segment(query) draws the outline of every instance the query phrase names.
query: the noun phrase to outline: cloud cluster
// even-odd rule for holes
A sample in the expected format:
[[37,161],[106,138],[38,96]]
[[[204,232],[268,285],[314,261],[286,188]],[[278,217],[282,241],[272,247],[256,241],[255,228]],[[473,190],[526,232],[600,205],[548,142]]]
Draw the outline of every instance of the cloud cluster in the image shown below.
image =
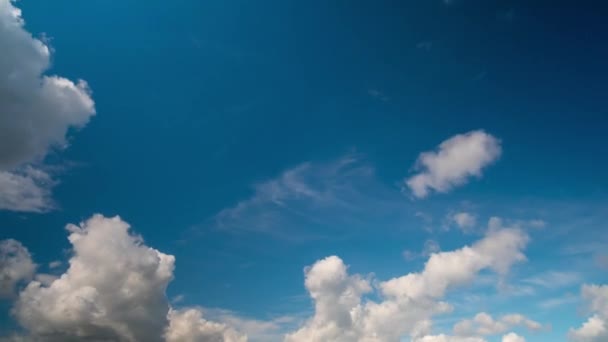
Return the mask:
[[569,333],[569,337],[571,341],[580,342],[598,342],[608,340],[608,285],[584,285],[582,288],[582,298],[588,303],[589,309],[593,314],[579,329],[571,329]]
[[49,210],[54,206],[49,193],[53,184],[44,173],[31,167],[24,169],[27,164],[40,162],[53,148],[62,148],[67,145],[66,136],[69,129],[83,127],[95,112],[94,105],[87,83],[81,80],[74,82],[62,77],[44,75],[50,66],[51,50],[42,40],[35,38],[25,30],[21,12],[10,0],[0,0],[0,50],[2,54],[0,61],[0,209],[37,212]]
[[15,295],[15,289],[17,284],[21,282],[31,280],[33,277],[36,267],[32,260],[30,253],[20,242],[12,239],[0,241],[0,298],[9,298]]
[[442,299],[450,288],[470,283],[480,271],[487,269],[492,270],[504,276],[513,264],[525,260],[522,250],[528,242],[528,235],[516,228],[503,227],[489,230],[484,238],[469,246],[453,251],[432,254],[421,272],[409,274],[378,283],[377,287],[381,301],[364,300],[363,296],[372,291],[371,283],[360,275],[349,275],[347,267],[339,257],[333,256],[318,261],[305,271],[306,280],[305,285],[315,304],[315,313],[301,328],[285,338],[288,342],[311,341],[399,341],[403,336],[408,334],[414,338],[424,338],[430,330],[430,320],[435,315],[451,311],[452,307]]
[[480,177],[484,168],[499,158],[501,154],[501,145],[499,140],[493,136],[481,130],[477,130],[462,134],[456,135],[442,142],[438,147],[437,151],[430,151],[421,153],[414,168],[420,172],[406,180],[406,184],[410,189],[415,197],[422,198],[428,196],[431,190],[438,192],[447,192],[456,186],[466,183],[470,177],[475,176]]
[[508,314],[496,319],[487,313],[481,312],[472,319],[463,320],[454,325],[454,333],[459,336],[481,336],[496,335],[504,333],[516,327],[521,326],[526,327],[527,329],[536,331],[541,329],[542,325],[535,321],[531,320],[520,314]]

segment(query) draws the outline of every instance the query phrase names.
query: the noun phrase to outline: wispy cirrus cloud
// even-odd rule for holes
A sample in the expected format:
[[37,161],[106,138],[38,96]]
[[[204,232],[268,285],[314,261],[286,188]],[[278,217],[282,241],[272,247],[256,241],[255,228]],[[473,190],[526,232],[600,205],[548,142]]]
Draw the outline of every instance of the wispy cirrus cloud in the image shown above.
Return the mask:
[[345,229],[352,231],[368,225],[371,220],[378,223],[397,222],[413,216],[410,206],[397,187],[385,184],[376,177],[374,167],[358,155],[350,154],[328,162],[308,162],[300,164],[283,172],[277,177],[254,185],[252,196],[222,210],[211,219],[211,226],[229,232],[247,232],[264,233],[278,238],[291,239],[300,238],[309,239],[322,238],[323,232]]

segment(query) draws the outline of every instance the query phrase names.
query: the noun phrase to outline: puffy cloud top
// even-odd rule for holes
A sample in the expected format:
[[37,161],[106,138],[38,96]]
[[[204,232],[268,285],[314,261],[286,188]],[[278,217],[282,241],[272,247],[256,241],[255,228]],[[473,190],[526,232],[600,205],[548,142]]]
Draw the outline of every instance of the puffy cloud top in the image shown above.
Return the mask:
[[40,336],[50,340],[66,340],[87,339],[127,341],[160,341],[166,324],[169,307],[165,294],[165,289],[173,277],[174,257],[143,245],[141,238],[129,232],[129,225],[118,217],[106,218],[100,215],[96,215],[79,226],[68,224],[69,240],[73,246],[73,256],[69,262],[69,270],[47,286],[38,281],[31,282],[20,295],[13,310],[19,322],[35,336]]

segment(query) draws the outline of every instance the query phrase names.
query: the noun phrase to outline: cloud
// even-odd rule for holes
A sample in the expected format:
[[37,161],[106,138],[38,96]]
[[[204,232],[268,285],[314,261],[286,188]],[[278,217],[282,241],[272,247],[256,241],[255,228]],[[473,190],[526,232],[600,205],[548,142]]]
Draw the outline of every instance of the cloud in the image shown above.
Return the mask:
[[581,275],[577,273],[573,272],[548,271],[532,277],[524,279],[523,282],[537,286],[549,289],[553,289],[566,287],[571,286],[577,284],[581,281]]
[[44,212],[54,208],[55,206],[51,196],[51,188],[55,183],[48,174],[43,171],[27,166],[21,170],[13,172],[0,171],[0,209],[21,212]]
[[247,336],[249,342],[261,342],[282,341],[286,332],[293,330],[298,320],[295,316],[281,316],[273,318],[269,320],[261,320],[246,318],[228,310],[220,309],[205,309],[204,312],[208,318],[233,328],[237,331]]
[[502,341],[503,342],[526,342],[525,338],[516,334],[512,332],[503,336]]
[[501,276],[505,276],[513,264],[526,260],[522,250],[528,242],[528,236],[518,228],[501,227],[489,230],[484,238],[469,246],[454,251],[431,254],[422,272],[409,274],[377,283],[377,295],[381,301],[362,300],[364,295],[372,292],[369,281],[361,275],[349,275],[347,267],[339,257],[333,256],[318,261],[310,267],[305,269],[305,285],[315,304],[315,313],[300,329],[286,336],[286,342],[313,341],[398,341],[408,333],[414,337],[429,335],[423,328],[430,326],[430,319],[435,315],[452,311],[452,306],[441,300],[449,289],[472,282],[476,275],[483,270],[493,270]]
[[577,342],[598,342],[608,340],[608,285],[583,285],[582,290],[582,297],[587,302],[590,312],[594,314],[578,329],[570,329],[569,336],[569,340]]
[[0,209],[38,212],[52,209],[52,204],[49,198],[50,189],[54,183],[46,181],[49,175],[33,174],[31,169],[22,169],[28,164],[41,162],[51,149],[60,149],[67,146],[66,136],[70,129],[83,127],[95,113],[94,105],[87,83],[81,80],[74,82],[59,76],[48,76],[44,74],[50,68],[51,49],[41,40],[35,38],[25,30],[21,12],[10,0],[0,0],[0,49],[2,56],[0,63]]
[[166,323],[169,307],[165,294],[165,289],[173,277],[174,257],[160,252],[144,245],[141,238],[129,232],[129,225],[118,217],[106,218],[97,214],[79,226],[68,224],[69,240],[73,247],[73,255],[69,262],[69,268],[61,277],[50,284],[46,285],[34,280],[21,292],[12,312],[21,325],[33,335],[55,340],[86,339],[107,339],[125,341],[159,341]]
[[350,154],[340,158],[322,163],[303,163],[285,171],[275,178],[256,184],[252,195],[233,206],[223,209],[212,218],[211,225],[216,229],[236,233],[260,233],[284,240],[312,240],[321,238],[341,227],[349,227],[350,232],[369,227],[370,220],[377,222],[403,223],[408,217],[408,203],[398,190],[382,183],[376,178],[374,169],[359,156]]
[[406,180],[406,184],[416,198],[423,198],[428,196],[431,190],[442,193],[448,192],[455,187],[466,183],[471,176],[481,177],[484,168],[499,158],[501,154],[501,145],[499,140],[493,136],[481,130],[477,130],[462,134],[456,135],[442,142],[438,147],[437,151],[429,151],[421,153],[414,168],[420,172]]
[[108,218],[96,215],[78,226],[68,224],[69,240],[73,248],[68,269],[58,277],[46,274],[34,274],[35,267],[27,250],[16,240],[7,240],[0,242],[1,289],[3,294],[11,294],[17,282],[35,278],[18,294],[11,313],[28,334],[8,336],[8,341],[75,341],[83,340],[100,341],[243,342],[248,341],[247,332],[253,333],[254,341],[265,341],[264,337],[276,335],[287,321],[285,317],[266,322],[246,319],[225,310],[215,314],[219,322],[203,318],[203,311],[198,308],[171,309],[166,294],[166,289],[173,276],[175,258],[145,245],[141,237],[132,233],[129,225],[118,217]]
[[496,320],[490,315],[484,312],[480,312],[472,319],[463,320],[455,324],[453,329],[455,334],[459,336],[481,336],[496,335],[504,333],[513,328],[519,326],[523,326],[530,330],[540,330],[542,327],[541,323],[531,320],[520,314],[511,314],[505,315]]
[[453,213],[448,215],[448,221],[453,224],[455,224],[458,228],[464,232],[471,232],[476,225],[477,224],[477,220],[476,216],[470,213],[466,212],[459,212]]
[[14,296],[16,287],[21,282],[32,280],[36,267],[29,252],[20,242],[12,239],[0,241],[0,298],[9,298]]
[[409,261],[413,260],[419,257],[428,258],[431,254],[440,252],[441,248],[438,242],[431,239],[427,239],[424,244],[421,252],[417,253],[406,249],[403,253],[404,258]]
[[467,337],[451,336],[443,334],[438,335],[429,335],[419,338],[413,340],[413,342],[486,342],[486,340],[480,337]]
[[241,334],[225,324],[209,321],[203,318],[201,310],[191,308],[182,310],[171,310],[169,313],[169,325],[165,332],[165,341],[170,342],[247,342],[247,336]]

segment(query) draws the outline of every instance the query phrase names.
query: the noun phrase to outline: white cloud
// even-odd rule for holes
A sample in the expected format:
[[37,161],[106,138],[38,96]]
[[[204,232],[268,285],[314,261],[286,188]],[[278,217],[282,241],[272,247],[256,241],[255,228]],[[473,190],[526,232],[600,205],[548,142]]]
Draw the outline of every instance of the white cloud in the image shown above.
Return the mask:
[[169,313],[169,325],[165,332],[165,340],[168,342],[247,342],[247,337],[237,332],[232,328],[225,324],[209,321],[203,318],[201,310],[191,308],[180,310],[171,310]]
[[15,305],[13,312],[20,324],[34,336],[50,336],[58,340],[80,338],[131,341],[141,340],[156,341],[160,339],[165,325],[169,308],[165,294],[166,287],[173,277],[174,257],[143,245],[141,237],[130,234],[129,225],[117,217],[109,218],[96,215],[79,226],[68,225],[70,243],[73,245],[73,256],[69,262],[69,268],[61,277],[50,284],[45,285],[37,281],[31,282],[21,293]]
[[598,342],[608,340],[608,285],[583,285],[582,290],[582,297],[588,304],[590,312],[594,314],[579,328],[570,330],[569,335],[570,340],[578,342]]
[[48,266],[50,269],[54,269],[60,267],[63,263],[61,261],[57,260],[50,262]]
[[503,336],[502,341],[503,342],[526,342],[525,338],[516,334],[512,332]]
[[306,270],[306,287],[315,304],[315,313],[300,329],[287,336],[286,342],[310,341],[398,341],[408,333],[414,337],[429,335],[423,333],[430,319],[437,314],[448,312],[452,309],[450,305],[442,300],[448,290],[454,287],[470,283],[481,270],[490,269],[504,277],[513,264],[526,259],[521,251],[527,243],[528,237],[523,231],[513,228],[496,228],[488,231],[486,236],[471,246],[467,246],[455,251],[432,254],[421,273],[412,273],[386,281],[377,283],[378,295],[382,300],[378,302],[371,300],[362,301],[363,295],[371,291],[369,281],[359,275],[349,275],[346,266],[341,259],[335,256],[320,260]]
[[485,338],[477,337],[469,337],[451,336],[443,334],[438,335],[428,335],[421,338],[414,339],[413,342],[486,342]]
[[[160,252],[145,245],[141,237],[130,232],[130,226],[118,217],[109,218],[97,214],[79,226],[68,224],[69,240],[73,247],[68,269],[58,277],[47,274],[38,274],[19,294],[11,312],[29,335],[9,337],[10,341],[72,341],[81,340],[106,341],[229,342],[247,342],[247,335],[237,332],[235,328],[243,328],[260,335],[280,326],[276,321],[267,322],[243,319],[235,315],[219,315],[224,322],[215,322],[203,318],[202,311],[196,308],[171,309],[165,292],[169,282],[173,279],[174,257]],[[34,266],[26,249],[13,239],[0,243],[0,259],[2,267],[2,290],[11,291],[17,281],[33,278]]]
[[205,309],[203,311],[208,318],[233,328],[237,331],[247,336],[249,342],[269,342],[282,341],[285,333],[292,330],[296,326],[297,320],[294,316],[281,316],[268,320],[261,320],[246,318],[228,310],[218,309]]
[[420,172],[406,180],[406,185],[412,190],[414,197],[423,198],[428,196],[431,190],[444,193],[467,182],[469,178],[473,176],[480,177],[484,168],[499,158],[501,154],[500,140],[480,129],[463,134],[456,135],[442,142],[438,147],[437,151],[429,151],[421,153],[417,160],[415,168]]
[[23,211],[42,211],[53,209],[48,195],[53,182],[43,182],[29,171],[22,168],[27,164],[40,162],[52,148],[63,148],[67,145],[66,136],[69,129],[83,127],[95,112],[94,105],[87,83],[81,80],[75,83],[62,77],[44,75],[50,65],[51,49],[42,41],[33,37],[25,30],[21,12],[10,0],[0,0],[0,49],[2,56],[0,63],[0,209]]
[[43,171],[27,166],[22,170],[15,172],[0,171],[0,209],[22,212],[44,212],[51,209],[55,206],[51,197],[51,188],[55,183],[48,174]]
[[531,320],[520,314],[511,314],[505,315],[496,320],[490,315],[484,312],[480,312],[472,319],[463,320],[454,325],[454,333],[459,336],[484,336],[502,334],[515,327],[522,326],[530,330],[540,330],[542,327],[541,323]]
[[469,232],[477,225],[477,220],[476,216],[470,213],[466,212],[458,212],[448,215],[448,219],[451,223],[455,224],[464,232]]
[[33,277],[36,267],[32,260],[30,253],[20,242],[12,239],[0,241],[0,298],[5,298],[12,297],[15,293],[16,286],[21,282],[30,280]]

